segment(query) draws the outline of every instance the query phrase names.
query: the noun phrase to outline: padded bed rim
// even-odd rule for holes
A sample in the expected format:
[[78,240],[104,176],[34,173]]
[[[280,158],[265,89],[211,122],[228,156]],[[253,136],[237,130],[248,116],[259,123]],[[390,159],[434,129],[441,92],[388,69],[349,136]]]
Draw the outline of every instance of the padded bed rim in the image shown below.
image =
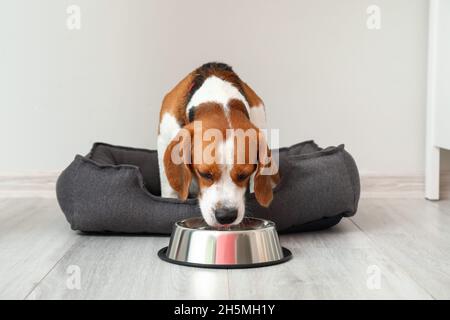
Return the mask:
[[[173,203],[185,205],[196,205],[199,201],[196,199],[191,199],[183,200],[172,198],[163,198],[159,196],[153,194],[146,189],[144,179],[140,169],[138,166],[127,164],[111,165],[113,164],[102,164],[95,161],[90,158],[85,157],[80,155],[76,155],[75,160],[82,162],[87,163],[101,169],[111,168],[112,169],[127,169],[131,170],[135,173],[140,188],[144,193],[152,198],[152,200],[168,203]],[[103,144],[103,145],[115,147],[114,145]],[[138,149],[129,148],[129,150],[136,150]],[[149,151],[155,151],[153,150],[146,150]]]
[[[86,156],[76,155],[75,159],[78,160],[90,163],[100,168],[128,168],[136,170],[140,187],[144,192],[157,201],[170,203],[185,204],[197,204],[199,200],[195,199],[182,200],[171,198],[163,198],[153,194],[146,189],[144,179],[140,169],[138,166],[127,164],[102,164],[92,159],[91,157],[93,153],[98,146],[104,146],[117,149],[133,151],[139,151],[149,153],[155,153],[158,151],[153,150],[114,145],[101,142],[95,142],[90,151]],[[345,150],[345,145],[341,144],[337,146],[330,146],[326,148],[321,148],[312,140],[308,140],[293,145],[289,147],[284,147],[272,150],[272,153],[286,151],[302,145],[310,144],[316,147],[318,150],[314,152],[302,155],[296,155],[294,154],[286,156],[290,159],[297,160],[310,159],[339,152]],[[273,190],[274,195],[284,186],[284,180],[281,175],[281,179],[277,186]],[[245,195],[247,199],[255,199],[255,193],[249,193]]]

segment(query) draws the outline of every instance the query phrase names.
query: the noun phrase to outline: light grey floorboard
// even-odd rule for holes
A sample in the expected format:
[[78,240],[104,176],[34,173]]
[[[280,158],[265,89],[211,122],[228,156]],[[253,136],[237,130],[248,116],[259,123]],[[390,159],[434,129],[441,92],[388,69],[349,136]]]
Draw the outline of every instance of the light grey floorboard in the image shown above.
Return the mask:
[[357,215],[352,219],[357,225],[383,253],[409,274],[415,281],[435,298],[450,299],[450,212],[449,201],[435,202],[419,199],[367,199],[361,202],[360,209]]
[[25,198],[27,199],[0,199],[0,299],[23,299],[33,288],[51,269],[74,243],[76,238],[63,217],[55,200],[51,199]]
[[[28,298],[33,299],[228,299],[228,287],[226,270],[213,270],[192,268],[169,264],[157,258],[157,251],[168,244],[169,237],[133,236],[80,236],[79,240],[58,264],[36,288]],[[73,274],[69,274],[71,266],[76,266],[80,271],[80,289],[66,283],[73,283]]]
[[[332,229],[319,232],[282,236],[281,240],[283,245],[291,249],[294,255],[293,260],[282,265],[260,269],[250,270],[230,270],[230,293],[232,299],[394,299],[398,298],[415,299],[431,299],[430,295],[425,291],[397,265],[383,255],[350,220],[346,219]],[[368,281],[372,274],[380,270],[379,286]]]
[[[411,299],[450,298],[450,201],[431,202],[420,199],[361,199],[359,212],[351,219],[344,219],[334,228],[325,231],[282,236],[282,244],[294,252],[294,259],[282,265],[256,269],[228,270],[197,269],[169,264],[160,260],[156,255],[157,251],[168,243],[168,237],[136,236],[113,236],[81,235],[70,229],[57,204],[55,199],[21,198],[0,198],[0,298],[27,299],[199,299],[281,299],[285,298],[298,299],[393,299],[400,298]],[[80,269],[80,288],[73,287],[76,274],[69,272]],[[379,289],[371,280],[379,269],[380,275]]]
[[446,215],[450,215],[450,200],[446,199],[442,199],[444,200],[436,201],[426,201],[430,204],[439,209],[440,213]]

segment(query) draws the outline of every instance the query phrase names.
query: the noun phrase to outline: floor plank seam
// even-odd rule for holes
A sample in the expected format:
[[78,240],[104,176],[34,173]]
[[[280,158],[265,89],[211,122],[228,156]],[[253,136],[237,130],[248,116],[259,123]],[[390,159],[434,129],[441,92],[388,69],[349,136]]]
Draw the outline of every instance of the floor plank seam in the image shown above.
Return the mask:
[[357,229],[361,231],[373,245],[376,251],[382,255],[388,258],[390,262],[394,264],[401,270],[420,288],[426,293],[434,300],[437,300],[430,291],[425,288],[419,283],[417,281],[412,275],[394,260],[391,256],[391,255],[384,253],[370,235],[365,232],[350,216],[349,220],[355,225]]
[[39,280],[25,296],[23,299],[23,300],[27,300],[27,299],[36,289],[45,279],[55,268],[66,256],[78,242],[76,240],[75,243],[70,246],[67,250],[55,263],[43,277]]

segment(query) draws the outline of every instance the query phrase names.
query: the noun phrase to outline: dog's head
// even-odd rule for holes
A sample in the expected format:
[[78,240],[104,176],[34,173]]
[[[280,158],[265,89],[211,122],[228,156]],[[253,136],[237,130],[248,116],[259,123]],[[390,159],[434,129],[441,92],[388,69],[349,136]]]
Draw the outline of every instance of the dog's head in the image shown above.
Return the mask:
[[207,224],[213,226],[240,224],[245,214],[245,194],[252,176],[254,180],[254,188],[255,196],[260,205],[266,207],[270,205],[273,197],[272,187],[278,183],[279,178],[278,169],[268,147],[263,133],[242,116],[231,110],[228,121],[224,122],[219,118],[208,117],[206,121],[199,120],[192,122],[185,126],[171,142],[166,150],[164,157],[165,172],[172,188],[178,192],[180,199],[184,200],[188,197],[189,189],[192,179],[196,179],[199,187],[199,203],[202,215]]

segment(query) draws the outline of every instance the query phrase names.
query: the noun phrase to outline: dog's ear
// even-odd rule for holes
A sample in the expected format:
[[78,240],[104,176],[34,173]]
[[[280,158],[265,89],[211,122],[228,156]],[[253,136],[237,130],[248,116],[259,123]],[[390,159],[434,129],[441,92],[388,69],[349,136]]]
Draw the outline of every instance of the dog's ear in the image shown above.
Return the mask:
[[258,130],[258,160],[256,172],[254,179],[254,188],[255,196],[259,204],[265,207],[269,206],[273,198],[273,193],[272,189],[278,184],[280,180],[280,176],[278,171],[278,167],[273,158],[272,159],[272,154],[268,146],[265,138],[261,131]]
[[178,194],[180,199],[185,200],[188,198],[189,188],[192,178],[192,173],[190,168],[191,160],[191,145],[192,133],[189,127],[183,127],[178,133],[168,146],[165,152],[163,161],[167,178],[170,185]]

